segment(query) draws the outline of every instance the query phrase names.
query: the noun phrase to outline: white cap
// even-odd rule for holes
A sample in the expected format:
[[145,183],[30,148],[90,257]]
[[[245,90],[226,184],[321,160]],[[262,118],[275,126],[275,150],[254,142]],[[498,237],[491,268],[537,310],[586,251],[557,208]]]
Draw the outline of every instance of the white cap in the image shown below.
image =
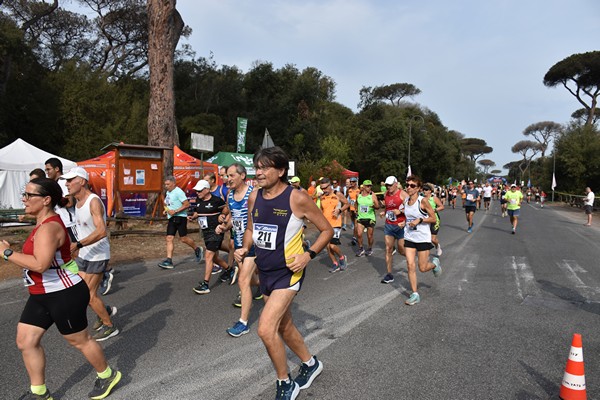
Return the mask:
[[198,191],[200,191],[204,189],[210,189],[210,185],[208,181],[204,180],[199,180],[194,187],[193,190]]
[[385,181],[385,184],[388,185],[392,185],[398,182],[396,177],[394,176],[388,176]]
[[72,179],[76,177],[80,177],[86,180],[89,180],[89,176],[87,171],[82,167],[74,167],[67,173],[61,176],[60,179],[64,179],[67,180]]
[[517,187],[517,185],[513,183],[513,184],[510,185],[511,189],[513,187]]

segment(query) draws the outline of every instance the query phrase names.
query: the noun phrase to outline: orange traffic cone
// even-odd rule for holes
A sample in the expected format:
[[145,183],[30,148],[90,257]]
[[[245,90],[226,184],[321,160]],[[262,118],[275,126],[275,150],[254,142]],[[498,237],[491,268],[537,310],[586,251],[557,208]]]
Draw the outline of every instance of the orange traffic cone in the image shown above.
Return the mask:
[[559,395],[562,400],[587,400],[582,347],[582,339],[580,334],[574,334],[573,336],[571,348],[567,362],[565,371]]

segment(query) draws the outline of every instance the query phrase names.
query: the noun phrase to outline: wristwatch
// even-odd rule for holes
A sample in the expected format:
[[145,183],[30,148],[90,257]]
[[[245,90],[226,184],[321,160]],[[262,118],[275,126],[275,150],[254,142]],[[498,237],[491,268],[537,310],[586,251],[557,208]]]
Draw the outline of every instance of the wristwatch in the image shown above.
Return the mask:
[[9,248],[7,249],[5,249],[3,253],[3,257],[5,261],[8,261],[8,258],[13,254],[13,250]]
[[79,241],[77,241],[76,244],[77,248],[80,249],[84,247],[84,245]]
[[307,251],[309,254],[311,259],[314,259],[317,255],[318,254],[314,251],[310,249],[307,250]]

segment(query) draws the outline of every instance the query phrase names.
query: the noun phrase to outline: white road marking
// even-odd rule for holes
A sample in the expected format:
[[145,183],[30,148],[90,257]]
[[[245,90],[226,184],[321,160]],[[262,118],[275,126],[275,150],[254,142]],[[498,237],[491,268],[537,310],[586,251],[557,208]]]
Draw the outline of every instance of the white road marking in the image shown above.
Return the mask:
[[533,271],[527,263],[525,257],[518,257],[512,256],[510,264],[514,273],[518,296],[523,300],[528,295],[539,295],[539,289],[535,281],[535,277]]
[[475,272],[479,258],[479,256],[473,254],[467,257],[462,263],[465,267],[462,272],[462,275],[458,283],[458,289],[461,293],[463,289],[468,284],[473,282],[473,276]]
[[594,301],[593,297],[600,293],[600,288],[596,287],[591,287],[582,280],[578,274],[586,274],[587,272],[584,268],[579,265],[575,260],[563,260],[559,263],[557,263],[559,267],[571,284],[575,286],[582,295],[584,297],[589,301]]

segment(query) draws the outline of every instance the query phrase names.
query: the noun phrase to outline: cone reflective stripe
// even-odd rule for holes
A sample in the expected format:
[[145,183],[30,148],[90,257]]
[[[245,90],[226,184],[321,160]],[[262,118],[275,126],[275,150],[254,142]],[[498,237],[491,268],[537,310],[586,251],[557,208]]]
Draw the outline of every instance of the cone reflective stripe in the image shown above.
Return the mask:
[[560,391],[560,398],[564,400],[587,400],[586,389],[582,345],[582,339],[580,334],[574,334],[571,347],[564,374]]

